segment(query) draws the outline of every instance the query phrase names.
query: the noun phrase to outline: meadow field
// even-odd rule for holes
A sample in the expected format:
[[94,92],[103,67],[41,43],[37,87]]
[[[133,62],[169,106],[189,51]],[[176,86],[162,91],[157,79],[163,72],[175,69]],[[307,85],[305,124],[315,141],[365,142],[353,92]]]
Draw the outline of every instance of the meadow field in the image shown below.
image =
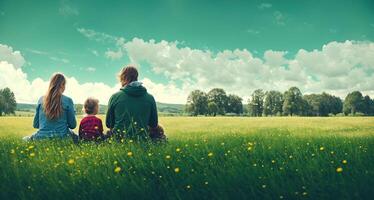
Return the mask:
[[374,195],[374,118],[366,117],[314,118],[292,117],[259,118],[237,117],[161,117],[160,122],[165,128],[168,139],[168,144],[140,144],[130,140],[120,141],[109,141],[98,144],[94,143],[85,143],[77,145],[68,140],[54,141],[22,142],[21,137],[33,133],[32,117],[0,117],[0,199],[184,199],[372,199]]

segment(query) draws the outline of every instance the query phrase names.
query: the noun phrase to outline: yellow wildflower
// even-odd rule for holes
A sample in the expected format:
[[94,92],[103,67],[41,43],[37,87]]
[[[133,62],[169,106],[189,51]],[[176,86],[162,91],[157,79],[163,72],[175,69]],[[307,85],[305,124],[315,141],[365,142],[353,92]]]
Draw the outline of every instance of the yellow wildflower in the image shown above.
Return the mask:
[[172,157],[170,155],[166,155],[166,159],[170,159]]
[[180,152],[182,150],[180,148],[176,148],[176,152]]
[[74,159],[69,159],[68,161],[68,165],[69,164],[71,165],[75,163]]
[[212,157],[213,155],[213,153],[211,151],[209,154],[208,152],[208,157]]
[[180,171],[180,169],[178,167],[174,169],[175,173],[179,173]]
[[343,160],[342,162],[343,164],[347,164],[347,160]]
[[35,155],[35,153],[30,153],[30,157],[34,157]]
[[119,173],[121,170],[121,169],[118,165],[114,170],[115,173]]
[[324,149],[324,147],[320,147],[320,151],[323,151]]
[[336,170],[337,173],[341,173],[343,170],[343,168],[342,167],[338,167]]
[[130,150],[127,154],[127,156],[131,157],[133,154]]

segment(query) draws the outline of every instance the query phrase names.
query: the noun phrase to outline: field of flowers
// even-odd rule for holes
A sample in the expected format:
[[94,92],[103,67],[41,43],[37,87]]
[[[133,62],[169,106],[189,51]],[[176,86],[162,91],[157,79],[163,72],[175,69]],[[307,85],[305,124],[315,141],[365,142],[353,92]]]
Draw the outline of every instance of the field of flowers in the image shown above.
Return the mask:
[[285,117],[277,118],[195,117],[164,117],[160,119],[169,139],[167,144],[140,144],[130,140],[120,142],[110,141],[98,144],[94,143],[74,144],[70,141],[44,141],[25,143],[20,138],[34,131],[31,126],[32,117],[2,117],[0,121],[0,199],[167,199],[372,199],[374,195],[374,118],[365,117],[349,118],[303,118],[299,117],[289,118]]

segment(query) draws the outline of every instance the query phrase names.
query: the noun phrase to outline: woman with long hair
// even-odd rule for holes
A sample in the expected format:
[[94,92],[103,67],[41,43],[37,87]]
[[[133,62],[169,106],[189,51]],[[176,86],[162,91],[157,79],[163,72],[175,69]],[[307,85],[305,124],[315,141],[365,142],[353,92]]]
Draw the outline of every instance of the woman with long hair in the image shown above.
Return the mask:
[[39,99],[37,106],[35,115],[33,123],[34,128],[38,129],[38,131],[30,137],[26,137],[23,139],[27,140],[32,139],[30,140],[49,138],[62,138],[72,136],[75,141],[78,137],[70,130],[76,128],[76,122],[74,106],[72,99],[68,97],[63,95],[63,93],[65,90],[66,80],[63,74],[59,73],[55,73],[51,78],[49,86],[47,91],[45,95]]

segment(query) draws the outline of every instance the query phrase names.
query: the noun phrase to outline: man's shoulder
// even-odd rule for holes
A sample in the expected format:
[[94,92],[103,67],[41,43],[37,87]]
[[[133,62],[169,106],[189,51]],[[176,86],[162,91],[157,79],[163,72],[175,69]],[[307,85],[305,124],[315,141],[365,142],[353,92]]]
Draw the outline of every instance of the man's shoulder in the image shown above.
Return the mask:
[[153,102],[154,100],[155,102],[154,96],[151,94],[147,92],[146,95],[145,95],[148,100]]
[[111,99],[114,99],[120,97],[125,96],[125,93],[122,91],[120,90],[116,92],[111,96]]

